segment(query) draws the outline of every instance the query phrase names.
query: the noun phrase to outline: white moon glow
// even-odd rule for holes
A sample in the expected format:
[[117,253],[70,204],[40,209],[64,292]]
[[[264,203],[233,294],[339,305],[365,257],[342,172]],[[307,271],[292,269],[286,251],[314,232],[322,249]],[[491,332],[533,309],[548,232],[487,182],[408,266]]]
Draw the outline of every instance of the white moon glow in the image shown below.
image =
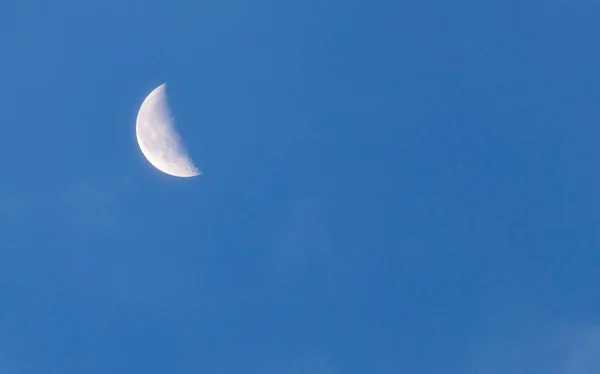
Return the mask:
[[201,174],[192,161],[173,122],[172,115],[166,98],[166,84],[162,84],[151,92],[143,102],[139,110],[136,122],[136,135],[139,146],[146,159],[155,167],[166,174],[178,177],[193,177]]

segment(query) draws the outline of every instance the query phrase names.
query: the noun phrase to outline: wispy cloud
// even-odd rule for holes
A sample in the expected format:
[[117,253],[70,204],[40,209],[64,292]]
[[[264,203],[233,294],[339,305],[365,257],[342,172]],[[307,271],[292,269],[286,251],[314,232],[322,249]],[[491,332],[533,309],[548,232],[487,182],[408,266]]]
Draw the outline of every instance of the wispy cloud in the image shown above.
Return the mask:
[[273,271],[277,277],[284,278],[292,277],[303,272],[309,267],[317,265],[321,261],[325,260],[331,249],[319,202],[315,199],[307,198],[297,199],[290,207],[287,218],[283,221],[280,233],[276,238],[271,254]]
[[600,325],[593,325],[589,326],[584,326],[569,332],[564,338],[568,349],[563,367],[560,374],[595,374],[600,373]]
[[62,206],[66,228],[76,234],[93,236],[114,234],[127,227],[131,223],[126,221],[127,214],[126,203],[128,184],[126,180],[122,179],[115,180],[107,178],[96,180],[78,180],[66,185],[57,198],[57,207]]
[[477,344],[470,367],[466,372],[476,374],[596,374],[600,373],[600,325],[592,325],[582,324],[556,327],[536,328],[524,328],[517,332],[499,334],[487,342],[481,342]]
[[111,235],[126,227],[126,201],[129,190],[130,182],[124,178],[115,178],[105,177],[92,179],[76,179],[64,182],[57,186],[35,186],[28,189],[16,190],[0,190],[0,226],[15,232],[42,232],[50,230],[56,234],[63,235],[66,239],[83,238],[87,237],[94,238],[104,235]]

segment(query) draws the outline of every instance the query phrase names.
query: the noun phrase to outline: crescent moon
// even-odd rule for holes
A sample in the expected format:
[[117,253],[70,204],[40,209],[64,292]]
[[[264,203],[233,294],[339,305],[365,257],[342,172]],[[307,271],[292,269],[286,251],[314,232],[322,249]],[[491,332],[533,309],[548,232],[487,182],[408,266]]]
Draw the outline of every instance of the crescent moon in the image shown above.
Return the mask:
[[167,101],[166,84],[163,83],[152,91],[144,100],[138,112],[136,123],[136,135],[138,144],[145,158],[157,169],[167,174],[178,177],[193,177],[202,174],[194,164],[188,153],[174,124],[172,115]]

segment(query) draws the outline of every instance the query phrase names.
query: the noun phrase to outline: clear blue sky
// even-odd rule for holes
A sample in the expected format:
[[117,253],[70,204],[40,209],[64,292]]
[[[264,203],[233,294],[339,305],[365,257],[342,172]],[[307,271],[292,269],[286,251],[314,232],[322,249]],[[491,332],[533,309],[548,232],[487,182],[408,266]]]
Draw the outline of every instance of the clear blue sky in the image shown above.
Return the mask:
[[[399,0],[351,1],[156,1],[3,0],[0,6],[0,161],[0,374],[164,373],[183,374],[594,374],[600,372],[600,54],[600,4],[584,0],[475,1]],[[143,157],[135,141],[135,118],[143,98],[163,81],[168,83],[169,101],[185,143],[204,174],[194,179],[177,179],[158,172]]]

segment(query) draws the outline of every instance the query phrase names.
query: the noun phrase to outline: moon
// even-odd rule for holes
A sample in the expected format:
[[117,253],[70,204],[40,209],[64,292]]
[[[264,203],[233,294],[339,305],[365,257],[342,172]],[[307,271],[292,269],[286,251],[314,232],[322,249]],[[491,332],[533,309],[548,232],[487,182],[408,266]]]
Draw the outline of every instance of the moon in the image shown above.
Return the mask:
[[152,91],[144,100],[138,112],[136,123],[136,135],[138,144],[145,158],[157,169],[172,176],[181,177],[193,177],[202,174],[192,161],[175,126],[171,112],[167,101],[166,84],[163,83]]

